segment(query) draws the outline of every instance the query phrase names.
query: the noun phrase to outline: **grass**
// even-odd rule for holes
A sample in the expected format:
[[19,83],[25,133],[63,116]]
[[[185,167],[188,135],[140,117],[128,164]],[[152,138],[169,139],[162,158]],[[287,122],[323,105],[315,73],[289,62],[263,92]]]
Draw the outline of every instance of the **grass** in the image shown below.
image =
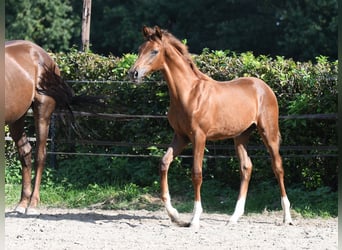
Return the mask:
[[[143,189],[134,184],[129,184],[122,186],[108,186],[102,187],[98,185],[90,185],[85,188],[74,189],[72,188],[65,188],[61,185],[47,186],[42,186],[41,189],[40,196],[41,200],[40,205],[44,207],[76,208],[97,207],[103,209],[144,209],[153,210],[157,209],[161,206],[155,203],[155,199]],[[14,207],[20,198],[20,191],[21,185],[17,184],[6,184],[5,187],[6,203],[6,207]]]
[[[94,207],[104,209],[141,209],[154,210],[163,208],[159,197],[160,187],[159,176],[151,176],[151,171],[147,171],[151,166],[136,162],[129,162],[116,159],[109,163],[104,160],[93,162],[89,159],[82,158],[77,160],[58,169],[46,168],[43,174],[41,190],[41,206],[47,207],[80,208]],[[327,187],[321,187],[310,191],[303,186],[287,186],[287,192],[292,208],[295,212],[305,217],[336,217],[338,213],[337,192],[333,192]],[[207,177],[203,182],[201,191],[202,203],[205,212],[226,213],[232,215],[239,192],[226,184],[212,177]],[[261,213],[265,211],[277,211],[281,209],[279,189],[275,179],[263,183],[252,178],[250,185],[245,209],[245,213]],[[176,164],[170,174],[169,182],[173,205],[181,212],[191,212],[193,208],[193,190],[190,169]],[[6,207],[14,207],[20,198],[21,168],[19,161],[8,162],[5,174]],[[136,175],[127,175],[132,173]]]
[[[135,184],[130,183],[110,186],[90,185],[84,188],[80,188],[64,187],[62,184],[46,185],[41,186],[41,206],[46,207],[77,208],[82,208],[121,209],[137,209],[156,210],[162,208],[162,204],[158,197],[158,192],[153,188],[142,188]],[[292,205],[292,209],[296,212],[307,218],[322,217],[337,217],[337,192],[331,192],[329,188],[324,187],[313,191],[306,191],[298,187],[293,188],[288,188],[288,195]],[[202,188],[202,201],[205,212],[226,213],[231,214],[235,208],[235,204],[238,192],[227,187],[213,180],[204,182]],[[273,211],[281,210],[279,192],[275,184],[266,182],[250,188],[246,203],[246,213],[261,213],[266,210]],[[189,191],[172,195],[173,205],[181,212],[191,212],[193,208],[193,192],[190,184],[184,191]],[[6,207],[14,207],[19,199],[21,186],[18,184],[5,184],[6,203]]]

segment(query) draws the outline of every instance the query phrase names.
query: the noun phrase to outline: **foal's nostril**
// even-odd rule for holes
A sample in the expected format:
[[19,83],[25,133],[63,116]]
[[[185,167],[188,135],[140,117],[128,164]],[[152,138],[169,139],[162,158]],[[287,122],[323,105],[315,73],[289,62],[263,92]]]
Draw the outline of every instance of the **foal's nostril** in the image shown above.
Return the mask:
[[138,70],[132,69],[130,71],[129,69],[128,75],[129,73],[129,77],[132,81],[136,82],[139,81],[139,77],[141,77]]
[[128,73],[130,78],[133,79],[137,78],[137,74],[138,75],[136,70],[129,70],[129,72]]

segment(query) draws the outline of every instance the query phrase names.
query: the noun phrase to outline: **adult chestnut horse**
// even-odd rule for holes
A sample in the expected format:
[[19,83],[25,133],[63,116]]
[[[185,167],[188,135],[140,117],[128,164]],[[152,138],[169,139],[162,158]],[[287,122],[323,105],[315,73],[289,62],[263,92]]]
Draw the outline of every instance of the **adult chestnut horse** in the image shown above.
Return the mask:
[[[66,107],[69,108],[69,104],[73,98],[73,94],[71,90],[61,78],[59,68],[53,60],[42,48],[31,42],[30,41],[8,41],[5,45],[5,123],[9,125],[10,132],[18,150],[20,159],[22,166],[22,185],[21,198],[15,210],[20,213],[34,214],[37,213],[36,208],[40,200],[39,190],[46,157],[46,145],[48,134],[50,118],[56,106]],[[32,191],[31,184],[31,147],[24,131],[24,122],[26,113],[31,106],[33,110],[36,130],[37,146],[35,160],[35,181]]]
[[[252,163],[247,153],[246,145],[252,130],[256,127],[264,142],[271,156],[273,170],[280,186],[281,202],[284,213],[284,223],[292,224],[290,212],[290,203],[287,197],[284,182],[284,174],[281,157],[279,153],[280,135],[278,121],[278,104],[274,93],[266,83],[259,79],[251,77],[240,78],[225,82],[217,82],[198,70],[186,47],[170,33],[155,26],[154,28],[144,27],[143,32],[146,41],[139,47],[139,56],[129,73],[132,79],[138,82],[146,75],[154,71],[161,71],[167,81],[170,98],[170,105],[168,115],[168,120],[174,131],[173,140],[162,159],[160,165],[161,187],[161,198],[172,221],[181,226],[191,226],[198,228],[202,209],[200,192],[202,181],[202,162],[206,140],[219,140],[229,138],[234,138],[236,152],[240,162],[241,185],[235,210],[229,221],[236,223],[244,211],[245,202],[252,170]],[[194,206],[193,217],[190,223],[181,222],[177,211],[171,204],[168,183],[168,170],[171,162],[182,150],[188,143],[192,143],[193,154],[192,180],[194,188]]]

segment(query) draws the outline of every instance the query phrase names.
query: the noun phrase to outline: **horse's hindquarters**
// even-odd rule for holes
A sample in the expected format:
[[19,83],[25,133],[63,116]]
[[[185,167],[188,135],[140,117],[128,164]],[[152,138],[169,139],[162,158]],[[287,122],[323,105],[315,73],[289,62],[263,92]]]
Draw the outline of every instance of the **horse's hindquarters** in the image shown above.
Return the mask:
[[27,111],[30,107],[33,100],[34,86],[28,79],[22,78],[18,74],[15,76],[10,76],[15,79],[9,82],[7,76],[7,72],[6,71],[5,92],[5,123],[8,124],[12,123],[24,116]]

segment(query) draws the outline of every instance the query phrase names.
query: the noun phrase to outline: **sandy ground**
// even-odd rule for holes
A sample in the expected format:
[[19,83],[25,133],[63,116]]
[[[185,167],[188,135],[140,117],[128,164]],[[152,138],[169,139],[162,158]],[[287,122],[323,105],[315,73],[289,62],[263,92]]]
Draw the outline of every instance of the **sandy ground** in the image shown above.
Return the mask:
[[[337,227],[337,218],[327,219],[303,219],[298,215],[294,217],[295,226],[282,225],[282,212],[265,212],[261,214],[254,214],[243,216],[237,225],[227,224],[230,215],[221,214],[203,213],[201,220],[201,227],[197,233],[190,228],[181,228],[171,223],[164,210],[156,211],[150,211],[142,210],[134,211],[71,209],[64,209],[46,208],[41,210],[41,214],[37,216],[25,216],[14,213],[6,208],[5,221],[5,245],[8,250],[30,249],[59,250],[70,249],[74,250],[95,249],[156,249],[160,250],[169,249],[262,249],[315,249],[319,250],[328,249],[337,249],[338,232]],[[183,219],[190,220],[192,214],[180,214]]]

